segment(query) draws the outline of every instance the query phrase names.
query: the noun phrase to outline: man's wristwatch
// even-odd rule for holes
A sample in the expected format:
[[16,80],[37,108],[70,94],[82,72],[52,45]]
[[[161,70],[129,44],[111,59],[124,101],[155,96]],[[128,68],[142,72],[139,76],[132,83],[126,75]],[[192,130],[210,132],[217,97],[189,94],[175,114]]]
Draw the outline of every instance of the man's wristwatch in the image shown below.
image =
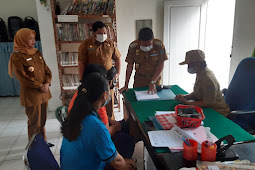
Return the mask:
[[153,84],[156,84],[156,81],[152,81],[149,83]]

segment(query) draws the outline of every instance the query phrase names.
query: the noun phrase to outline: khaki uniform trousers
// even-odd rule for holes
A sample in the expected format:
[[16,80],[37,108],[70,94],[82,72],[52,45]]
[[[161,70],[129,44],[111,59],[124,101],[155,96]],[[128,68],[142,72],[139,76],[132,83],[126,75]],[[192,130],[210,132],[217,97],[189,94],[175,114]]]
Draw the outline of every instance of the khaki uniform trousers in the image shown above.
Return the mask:
[[46,140],[45,129],[45,125],[47,117],[47,110],[48,102],[46,102],[36,106],[28,107],[25,106],[25,110],[28,117],[28,123],[27,121],[28,129],[28,137],[30,140],[32,136],[37,133],[37,134],[41,134],[44,138],[46,142],[47,138]]

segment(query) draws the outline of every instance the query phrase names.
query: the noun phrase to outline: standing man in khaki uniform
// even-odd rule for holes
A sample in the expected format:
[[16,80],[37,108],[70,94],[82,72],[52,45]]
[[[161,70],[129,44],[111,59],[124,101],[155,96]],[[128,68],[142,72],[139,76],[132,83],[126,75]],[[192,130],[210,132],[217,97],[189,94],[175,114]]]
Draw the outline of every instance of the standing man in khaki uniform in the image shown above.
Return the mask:
[[128,90],[128,86],[129,82],[133,69],[133,65],[135,64],[135,70],[136,70],[134,79],[134,83],[133,88],[142,87],[149,87],[148,93],[156,93],[156,85],[160,85],[161,75],[164,65],[164,61],[168,59],[165,50],[163,43],[159,40],[154,38],[153,33],[151,29],[146,27],[147,28],[142,28],[139,32],[138,40],[136,40],[130,44],[128,52],[126,59],[127,64],[126,77],[125,86],[119,91],[122,92]]
[[207,65],[205,59],[205,55],[203,51],[199,50],[191,50],[186,53],[185,61],[179,64],[181,65],[188,64],[188,72],[191,74],[197,74],[196,80],[193,92],[187,95],[183,95],[179,94],[176,96],[176,100],[178,100],[185,104],[190,105],[194,105],[202,107],[208,107],[212,108],[223,115],[226,116],[230,113],[230,109],[228,105],[227,105],[225,101],[222,93],[220,89],[220,86],[212,71],[207,68]]
[[[115,79],[119,77],[120,71],[121,62],[120,58],[121,56],[115,44],[112,40],[108,39],[107,38],[107,33],[106,26],[103,22],[99,21],[93,23],[93,36],[87,40],[83,41],[79,47],[78,61],[78,68],[80,77],[80,81],[82,79],[83,73],[85,69],[88,64],[97,64],[101,65],[105,67],[106,71],[109,71],[113,67],[112,60],[114,60],[117,73],[115,77]],[[114,104],[114,89],[111,89],[111,99],[107,105],[106,106],[107,113],[109,117],[114,118],[113,110]]]
[[[31,30],[27,28],[22,28],[15,34],[14,41],[14,50],[10,58],[9,65],[9,75],[13,78],[13,70],[20,83],[20,97],[21,105],[25,106],[25,110],[28,117],[28,134],[29,140],[34,134],[38,133],[41,134],[46,141],[45,129],[45,125],[47,116],[47,109],[48,101],[51,97],[51,94],[49,88],[51,82],[52,76],[50,69],[47,66],[41,54],[38,49],[34,48],[35,42],[35,31]],[[53,146],[50,143],[49,146]]]

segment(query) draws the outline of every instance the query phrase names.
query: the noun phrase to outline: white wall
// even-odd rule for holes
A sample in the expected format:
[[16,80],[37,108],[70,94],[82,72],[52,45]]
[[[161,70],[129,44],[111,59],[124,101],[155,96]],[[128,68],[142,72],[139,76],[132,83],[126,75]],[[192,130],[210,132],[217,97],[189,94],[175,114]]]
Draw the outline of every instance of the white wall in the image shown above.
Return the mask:
[[35,0],[0,0],[0,18],[2,18],[5,22],[5,23],[8,28],[8,17],[13,16],[18,16],[22,18],[24,20],[25,17],[28,16],[32,16],[37,22],[38,20],[36,7],[36,3]]
[[[120,87],[123,87],[125,82],[126,63],[125,60],[127,54],[128,48],[130,43],[136,39],[136,20],[152,19],[152,24],[155,38],[163,40],[163,36],[164,4],[164,0],[116,0],[116,4],[117,30],[118,48],[122,56],[121,61],[122,61],[122,65],[120,77]],[[129,87],[133,87],[133,78],[132,76],[129,83]]]
[[255,0],[236,0],[235,20],[233,38],[233,43],[232,56],[231,61],[230,76],[229,80],[231,81],[231,80],[236,69],[241,60],[252,55],[253,50],[255,47],[255,23],[254,19],[255,13],[254,6],[255,8]]
[[59,98],[61,92],[60,91],[60,87],[59,74],[58,69],[56,52],[54,36],[52,19],[52,15],[51,10],[47,10],[43,5],[41,5],[39,0],[36,0],[36,6],[38,14],[39,25],[40,31],[41,40],[43,56],[46,62],[52,73],[52,80],[50,88],[51,94],[52,92],[52,97],[49,101],[49,110],[54,112],[56,108],[62,105],[61,101]]

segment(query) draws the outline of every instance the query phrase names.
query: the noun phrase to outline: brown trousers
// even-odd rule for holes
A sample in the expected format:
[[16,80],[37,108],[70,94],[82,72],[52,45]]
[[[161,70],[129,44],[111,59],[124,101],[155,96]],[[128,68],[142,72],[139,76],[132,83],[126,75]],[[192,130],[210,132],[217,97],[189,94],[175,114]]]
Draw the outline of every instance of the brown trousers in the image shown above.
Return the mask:
[[106,106],[107,115],[112,119],[114,120],[115,118],[113,110],[114,110],[114,89],[111,89],[110,91],[111,95],[111,99],[107,105]]
[[45,102],[40,105],[29,107],[25,107],[26,113],[28,117],[28,123],[27,121],[28,127],[28,137],[30,140],[32,136],[37,133],[42,135],[46,141],[45,129],[45,125],[47,117],[47,108],[48,102]]

